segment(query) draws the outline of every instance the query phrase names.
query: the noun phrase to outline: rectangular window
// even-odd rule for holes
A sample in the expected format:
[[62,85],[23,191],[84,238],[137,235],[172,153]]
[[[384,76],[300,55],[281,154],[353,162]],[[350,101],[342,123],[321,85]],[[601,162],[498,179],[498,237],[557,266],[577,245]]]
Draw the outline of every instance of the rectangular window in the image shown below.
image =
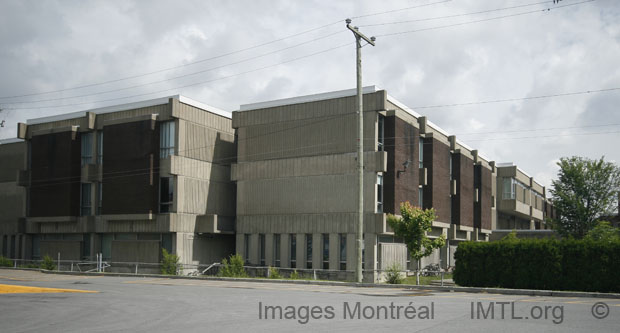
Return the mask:
[[91,132],[86,132],[81,134],[81,165],[84,166],[88,164],[92,164],[93,163],[92,140],[93,140]]
[[175,143],[175,121],[169,121],[161,123],[160,128],[160,158],[164,159],[171,155],[174,155]]
[[382,174],[377,174],[377,203],[376,207],[377,213],[382,213],[383,211],[383,178]]
[[311,269],[312,267],[312,241],[312,234],[306,234],[306,268]]
[[41,235],[39,234],[33,234],[32,237],[32,258],[35,259],[39,259],[40,257],[40,245]]
[[160,180],[160,213],[167,213],[171,212],[173,207],[174,181],[174,177],[161,177]]
[[290,237],[290,254],[291,268],[296,268],[296,255],[297,245],[296,238],[296,234],[291,234]]
[[102,182],[98,182],[100,183],[97,183],[97,202],[96,215],[101,215],[102,213]]
[[113,237],[113,234],[109,233],[111,234],[103,234],[101,238],[101,251],[103,259],[110,259],[111,257],[111,245]]
[[422,169],[423,167],[423,160],[424,160],[423,156],[423,152],[424,138],[420,137],[419,142],[419,168]]
[[103,156],[103,131],[98,131],[97,134],[97,164],[101,165],[102,164]]
[[91,183],[82,183],[81,186],[81,201],[80,205],[81,209],[81,216],[87,216],[91,215],[92,208],[91,191]]
[[385,140],[384,127],[384,123],[385,117],[379,113],[378,118],[378,141],[377,139],[378,147],[378,151],[384,151]]
[[170,233],[165,233],[161,235],[161,240],[162,244],[161,245],[162,249],[166,249],[168,252],[169,253],[173,253],[172,248],[172,234]]
[[419,191],[418,191],[419,196],[418,205],[420,208],[423,208],[423,187],[421,186],[419,186]]
[[323,246],[323,269],[329,269],[329,234],[322,234]]
[[281,265],[280,241],[281,239],[280,234],[274,234],[274,258],[275,258],[274,262],[274,266],[276,267],[280,267]]
[[250,235],[248,234],[244,234],[244,258],[246,263],[249,262],[249,256],[250,246],[249,241]]
[[341,257],[339,258],[340,264],[340,270],[346,270],[346,252],[347,242],[346,244],[347,238],[347,234],[340,234],[339,237],[340,252],[339,256]]
[[516,186],[517,184],[514,178],[503,178],[503,199],[515,199],[516,191]]
[[260,258],[260,266],[265,266],[265,235],[263,234],[259,234],[259,244],[260,250],[259,248]]

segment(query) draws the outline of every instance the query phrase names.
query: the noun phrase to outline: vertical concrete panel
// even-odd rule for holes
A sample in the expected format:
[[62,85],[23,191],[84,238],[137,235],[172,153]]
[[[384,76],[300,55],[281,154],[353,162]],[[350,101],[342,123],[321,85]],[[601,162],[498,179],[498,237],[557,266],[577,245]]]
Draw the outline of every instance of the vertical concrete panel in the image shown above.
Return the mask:
[[313,250],[312,255],[312,268],[315,269],[322,269],[323,255],[323,249],[322,234],[320,233],[313,233],[312,236],[313,237],[312,246]]
[[249,248],[250,246],[249,253],[249,263],[253,266],[258,266],[260,262],[259,261],[259,254],[260,256],[259,249],[259,235],[258,233],[254,233],[249,236]]
[[280,253],[281,267],[284,268],[290,268],[290,255],[291,251],[290,246],[290,234],[284,233],[280,235]]
[[365,270],[376,270],[377,268],[376,264],[377,260],[377,247],[376,238],[377,240],[376,234],[372,233],[366,233],[364,236],[364,242]]
[[237,233],[236,236],[236,254],[237,254],[243,257],[245,252],[244,253],[245,248],[244,250],[245,243],[244,245],[244,238],[245,240],[244,234],[240,233]]
[[347,236],[347,258],[346,269],[350,271],[355,271],[356,267],[357,259],[357,245],[356,234],[352,233],[348,233]]
[[306,267],[306,245],[305,234],[303,233],[297,233],[296,238],[297,249],[296,252],[296,265],[298,269],[305,269]]
[[266,234],[265,235],[265,265],[268,266],[275,266],[275,256],[274,252],[275,248],[274,239],[274,234],[272,233],[268,233]]
[[339,268],[340,249],[339,238],[339,234],[337,233],[330,233],[329,236],[330,241],[329,246],[329,269],[332,270],[338,270]]

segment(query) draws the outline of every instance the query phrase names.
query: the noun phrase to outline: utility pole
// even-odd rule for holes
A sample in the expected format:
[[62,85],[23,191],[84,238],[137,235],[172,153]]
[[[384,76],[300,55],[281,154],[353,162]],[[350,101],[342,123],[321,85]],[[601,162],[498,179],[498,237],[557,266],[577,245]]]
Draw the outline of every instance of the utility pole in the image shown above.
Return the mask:
[[346,19],[346,25],[348,29],[352,31],[355,37],[356,41],[357,83],[357,102],[358,124],[358,137],[357,156],[359,181],[358,196],[358,222],[356,242],[357,255],[356,272],[356,282],[361,283],[363,279],[362,260],[363,238],[363,229],[364,225],[363,220],[363,169],[364,165],[363,160],[363,103],[362,80],[361,43],[362,39],[372,46],[375,46],[375,37],[368,38],[359,31],[358,27],[350,27],[351,19]]

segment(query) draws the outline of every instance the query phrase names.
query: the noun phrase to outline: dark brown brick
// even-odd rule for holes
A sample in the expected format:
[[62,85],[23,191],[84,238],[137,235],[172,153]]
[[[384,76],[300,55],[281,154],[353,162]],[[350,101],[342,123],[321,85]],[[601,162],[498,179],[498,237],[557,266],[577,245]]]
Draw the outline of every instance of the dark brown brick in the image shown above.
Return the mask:
[[475,188],[478,188],[480,192],[480,201],[474,205],[474,227],[491,230],[492,226],[492,171],[480,165],[476,165],[474,168],[475,172],[474,183]]
[[452,195],[452,223],[464,226],[474,227],[474,175],[473,160],[460,153],[452,153],[452,159],[453,177],[456,181],[457,185],[456,195]]
[[[412,125],[394,116],[385,117],[385,149],[388,154],[387,170],[384,176],[384,213],[400,214],[400,204],[407,201],[416,206],[418,205],[419,172],[419,130]],[[407,161],[409,161],[407,169],[402,165]]]
[[434,208],[438,217],[438,221],[446,223],[450,223],[451,219],[450,208],[451,208],[450,187],[449,171],[450,163],[450,147],[435,138],[424,138],[424,165],[428,173],[427,186],[424,186],[423,193],[423,198],[424,208]]

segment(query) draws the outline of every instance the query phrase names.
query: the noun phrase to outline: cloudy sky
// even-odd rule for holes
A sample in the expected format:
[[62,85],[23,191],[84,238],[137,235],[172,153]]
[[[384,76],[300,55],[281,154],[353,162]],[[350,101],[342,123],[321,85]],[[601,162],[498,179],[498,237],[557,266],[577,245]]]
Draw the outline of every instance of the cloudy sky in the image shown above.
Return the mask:
[[352,34],[345,28],[344,18],[350,17],[367,36],[377,36],[377,45],[364,47],[364,85],[378,86],[491,159],[500,162],[513,162],[548,186],[557,173],[555,162],[562,156],[578,155],[620,162],[620,0],[563,0],[559,2],[526,0],[279,1],[271,0],[236,1],[208,0],[184,1],[28,1],[0,0],[0,120],[4,120],[0,139],[15,137],[17,123],[27,119],[178,94],[233,112],[242,104],[351,88],[355,86],[355,53]]

